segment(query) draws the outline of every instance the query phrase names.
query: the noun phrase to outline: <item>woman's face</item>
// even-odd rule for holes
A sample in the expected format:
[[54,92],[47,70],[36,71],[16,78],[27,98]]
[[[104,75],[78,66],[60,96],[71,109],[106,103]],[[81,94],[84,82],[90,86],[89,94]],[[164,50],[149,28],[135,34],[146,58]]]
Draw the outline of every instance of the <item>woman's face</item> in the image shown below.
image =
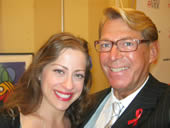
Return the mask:
[[56,110],[56,109],[60,111],[64,111],[77,99],[78,99],[83,89],[84,81],[85,77],[86,63],[86,58],[84,53],[78,50],[73,49],[69,48],[70,49],[66,49],[62,50],[58,58],[53,62],[45,66],[40,77],[41,84],[42,88],[43,97],[42,101],[42,105],[47,109],[51,108],[51,107]]

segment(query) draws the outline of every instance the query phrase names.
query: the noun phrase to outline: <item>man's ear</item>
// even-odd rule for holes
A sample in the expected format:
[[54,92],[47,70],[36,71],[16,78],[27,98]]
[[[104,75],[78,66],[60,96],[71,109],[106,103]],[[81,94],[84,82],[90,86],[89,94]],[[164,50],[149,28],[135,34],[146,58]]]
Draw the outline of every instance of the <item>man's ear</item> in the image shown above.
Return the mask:
[[158,41],[153,41],[155,42],[151,42],[150,45],[150,58],[149,62],[152,63],[156,63],[157,59],[158,59],[159,51],[159,45]]

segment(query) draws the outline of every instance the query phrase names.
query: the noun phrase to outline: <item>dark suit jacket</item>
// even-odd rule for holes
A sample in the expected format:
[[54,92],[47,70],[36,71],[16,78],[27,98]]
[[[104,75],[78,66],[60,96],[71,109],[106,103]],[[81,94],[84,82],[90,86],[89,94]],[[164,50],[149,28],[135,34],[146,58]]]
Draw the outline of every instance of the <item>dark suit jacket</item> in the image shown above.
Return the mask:
[[[138,120],[136,126],[135,124],[135,128],[170,128],[170,87],[166,84],[162,83],[157,80],[150,74],[150,77],[143,89],[142,89],[124,112],[115,123],[112,127],[113,128],[134,128],[133,123],[129,125],[128,126],[128,121],[136,118],[136,111],[141,108],[143,112]],[[90,104],[82,117],[82,121],[78,127],[79,128],[83,128],[83,127],[88,121],[92,115],[93,115],[97,108],[103,100],[109,93],[110,92],[110,88],[109,88],[95,94],[91,97],[93,100],[92,104]]]

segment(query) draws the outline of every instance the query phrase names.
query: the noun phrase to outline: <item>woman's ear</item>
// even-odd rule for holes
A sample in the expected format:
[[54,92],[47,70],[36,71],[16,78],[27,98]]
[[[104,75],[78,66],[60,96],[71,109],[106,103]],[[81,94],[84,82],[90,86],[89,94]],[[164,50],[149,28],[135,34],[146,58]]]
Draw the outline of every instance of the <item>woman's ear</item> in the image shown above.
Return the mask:
[[39,75],[38,80],[41,81],[41,75]]
[[159,45],[158,41],[153,41],[155,42],[151,42],[150,45],[150,61],[148,62],[152,63],[156,63],[157,59],[158,59],[159,51]]

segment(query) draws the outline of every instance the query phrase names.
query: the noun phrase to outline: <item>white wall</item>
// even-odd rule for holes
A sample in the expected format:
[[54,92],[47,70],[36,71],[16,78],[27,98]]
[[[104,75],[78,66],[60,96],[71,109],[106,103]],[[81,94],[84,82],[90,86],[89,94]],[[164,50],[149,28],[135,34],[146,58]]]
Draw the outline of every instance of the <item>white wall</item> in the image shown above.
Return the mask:
[[[153,21],[156,25],[159,31],[159,35],[160,51],[160,56],[158,61],[156,65],[154,66],[153,67],[151,71],[153,74],[155,76],[160,80],[167,83],[170,83],[170,0],[141,0],[137,0],[137,10],[140,10],[145,12]],[[158,9],[151,6],[152,4],[154,7],[154,3],[149,3],[153,1],[158,1],[159,3]]]

